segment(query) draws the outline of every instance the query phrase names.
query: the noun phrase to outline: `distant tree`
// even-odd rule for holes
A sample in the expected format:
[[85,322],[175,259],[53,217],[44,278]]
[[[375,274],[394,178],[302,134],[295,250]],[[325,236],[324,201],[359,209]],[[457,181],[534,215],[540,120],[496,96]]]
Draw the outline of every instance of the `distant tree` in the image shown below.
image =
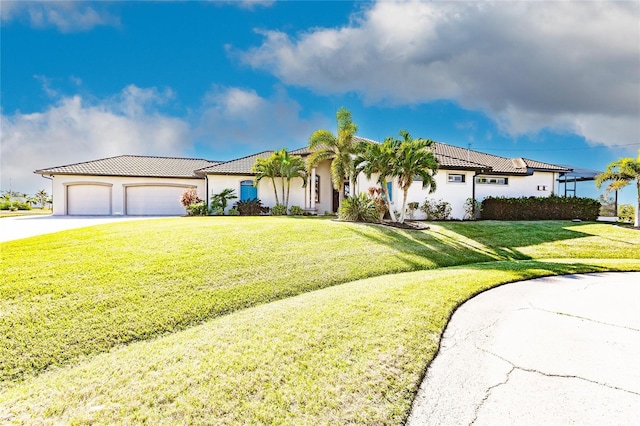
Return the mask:
[[354,136],[357,131],[357,126],[353,123],[351,112],[342,106],[336,113],[337,121],[337,135],[333,135],[329,130],[318,130],[313,133],[309,140],[309,146],[311,153],[307,161],[307,166],[309,170],[315,167],[321,162],[327,160],[332,160],[331,169],[333,186],[339,193],[339,207],[344,199],[344,183],[345,179],[353,182],[355,175],[353,157],[356,152],[356,144],[353,139]]
[[[629,158],[623,158],[613,162],[608,165],[606,171],[597,175],[595,182],[598,189],[606,182],[611,181],[607,187],[607,193],[614,190],[619,190],[635,181],[637,189],[637,195],[636,212],[640,212],[640,151],[637,159]],[[640,214],[635,214],[634,226],[640,227]]]
[[45,208],[45,205],[49,196],[45,189],[40,189],[35,195],[35,197],[38,201],[42,208]]

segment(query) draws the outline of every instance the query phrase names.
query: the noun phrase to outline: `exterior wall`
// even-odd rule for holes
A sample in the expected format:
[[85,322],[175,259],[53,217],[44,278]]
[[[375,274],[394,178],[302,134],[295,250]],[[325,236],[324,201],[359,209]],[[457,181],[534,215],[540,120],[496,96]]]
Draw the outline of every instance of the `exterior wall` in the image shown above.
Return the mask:
[[[508,178],[508,185],[486,184],[476,183],[476,200],[481,201],[488,196],[520,197],[525,196],[545,197],[549,196],[553,193],[555,174],[552,172],[535,172],[531,176],[514,176],[480,175],[477,177],[504,177]],[[538,189],[538,185],[546,187],[544,190]]]
[[[436,192],[429,194],[429,188],[422,189],[422,181],[416,181],[409,187],[407,195],[407,204],[413,202],[418,202],[421,206],[427,198],[432,199],[437,201],[441,199],[450,203],[452,207],[452,218],[457,219],[462,219],[464,215],[464,204],[467,198],[472,197],[472,183],[474,171],[446,170],[441,168],[435,176],[436,186]],[[404,195],[402,189],[399,187],[397,179],[387,179],[392,185],[392,205],[395,211],[401,211]],[[369,181],[362,173],[358,179],[358,183],[357,187],[359,192],[367,193],[369,187],[378,187],[377,181],[378,175],[373,175]],[[465,183],[452,183],[448,182],[448,173],[462,174],[465,175]],[[414,219],[424,219],[427,217],[422,211],[418,210],[414,212]]]
[[316,173],[320,178],[319,202],[315,204],[317,212],[321,215],[326,211],[331,212],[333,211],[333,185],[330,168],[331,162],[329,161],[325,161],[316,166]]
[[[254,175],[207,175],[208,182],[209,198],[214,194],[219,193],[228,188],[235,190],[235,194],[240,197],[240,183],[245,180],[254,180]],[[302,186],[303,182],[301,178],[291,179],[291,184],[289,198],[289,207],[296,205],[304,208],[308,198],[308,194]],[[257,198],[260,199],[264,206],[272,207],[276,205],[276,201],[272,181],[269,177],[260,181],[257,187]],[[277,177],[275,181],[278,193],[279,201],[283,204],[282,195],[282,181]],[[238,200],[234,199],[229,204],[225,212],[226,213]]]
[[125,209],[126,186],[151,185],[183,186],[186,189],[190,187],[195,187],[201,199],[205,197],[205,179],[156,178],[108,176],[57,175],[54,175],[52,182],[53,210],[54,215],[67,215],[67,186],[77,184],[93,184],[111,185],[111,215],[124,215]]

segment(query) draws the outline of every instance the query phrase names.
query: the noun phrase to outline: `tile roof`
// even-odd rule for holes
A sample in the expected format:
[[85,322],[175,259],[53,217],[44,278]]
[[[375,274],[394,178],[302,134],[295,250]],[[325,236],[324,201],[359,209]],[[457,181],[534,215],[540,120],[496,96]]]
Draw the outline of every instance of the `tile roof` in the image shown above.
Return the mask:
[[251,169],[257,158],[265,158],[270,156],[275,151],[269,150],[241,158],[202,168],[196,171],[198,174],[240,174],[244,175],[248,174],[252,174]]
[[38,170],[33,173],[42,174],[62,174],[85,175],[118,176],[143,177],[161,177],[194,178],[200,177],[193,172],[198,169],[220,163],[220,162],[201,159],[166,157],[159,157],[127,155],[113,157]]
[[490,169],[486,172],[494,173],[511,174],[528,174],[531,170],[564,172],[572,169],[560,166],[522,158],[517,158],[511,159],[441,143],[435,141],[434,148],[436,156],[440,163],[441,168],[453,168]]

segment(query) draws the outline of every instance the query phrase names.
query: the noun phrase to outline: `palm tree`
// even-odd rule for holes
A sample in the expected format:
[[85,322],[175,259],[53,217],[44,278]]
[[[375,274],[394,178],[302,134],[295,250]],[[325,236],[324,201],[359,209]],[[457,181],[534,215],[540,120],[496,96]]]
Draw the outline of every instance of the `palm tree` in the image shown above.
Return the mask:
[[307,175],[305,163],[301,156],[291,156],[283,149],[281,152],[281,175],[284,185],[284,180],[286,180],[286,194],[283,189],[283,195],[285,206],[288,210],[291,180],[298,177],[302,178],[304,187],[306,185]]
[[353,137],[357,131],[357,127],[352,121],[351,112],[342,106],[336,113],[337,121],[337,137],[327,130],[318,130],[313,133],[309,140],[309,147],[312,152],[308,158],[307,163],[308,170],[314,168],[321,162],[327,160],[332,160],[331,167],[332,179],[334,188],[339,191],[339,207],[344,199],[344,182],[346,178],[352,181],[355,175],[353,166],[352,155],[357,153]]
[[38,201],[41,207],[42,209],[43,207],[44,210],[47,199],[49,196],[46,191],[45,189],[40,189],[35,195],[35,197]]
[[264,178],[270,178],[272,182],[275,196],[276,204],[279,204],[278,194],[275,179],[280,176],[281,161],[277,152],[273,152],[269,157],[263,158],[257,158],[251,170],[252,172],[256,174],[254,180],[254,186],[257,186],[260,181]]
[[392,175],[393,170],[393,166],[398,149],[398,141],[391,138],[386,138],[383,144],[368,142],[362,142],[358,147],[360,152],[356,157],[355,162],[355,172],[358,174],[362,172],[369,180],[373,174],[378,174],[378,182],[381,187],[381,194],[389,212],[392,221],[397,222],[387,189],[387,177]]
[[436,184],[434,177],[438,169],[438,162],[433,152],[428,148],[433,144],[433,140],[417,139],[413,139],[409,133],[405,130],[401,130],[402,141],[395,142],[398,147],[397,154],[392,170],[391,174],[398,177],[398,182],[400,187],[403,191],[403,203],[399,222],[403,223],[405,219],[408,189],[417,177],[421,180],[423,188],[429,188],[429,193],[433,193],[436,189]]
[[635,180],[637,189],[637,202],[634,226],[640,228],[640,149],[637,160],[630,158],[623,158],[613,162],[608,165],[606,171],[597,175],[595,182],[598,190],[604,182],[611,181],[606,190],[607,193],[613,190],[618,190],[630,184]]
[[217,194],[212,194],[210,198],[212,207],[218,207],[222,209],[223,212],[226,208],[229,200],[237,199],[238,198],[236,194],[234,189],[228,188]]

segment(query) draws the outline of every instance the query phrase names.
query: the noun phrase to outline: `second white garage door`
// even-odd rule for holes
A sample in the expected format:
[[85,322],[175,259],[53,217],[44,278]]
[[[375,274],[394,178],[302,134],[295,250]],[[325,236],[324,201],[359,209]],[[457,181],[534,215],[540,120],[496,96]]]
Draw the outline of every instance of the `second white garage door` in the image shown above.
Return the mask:
[[130,186],[126,188],[126,215],[141,215],[145,216],[154,215],[162,216],[169,215],[184,215],[186,212],[180,201],[181,196],[187,188],[185,187],[163,186]]

